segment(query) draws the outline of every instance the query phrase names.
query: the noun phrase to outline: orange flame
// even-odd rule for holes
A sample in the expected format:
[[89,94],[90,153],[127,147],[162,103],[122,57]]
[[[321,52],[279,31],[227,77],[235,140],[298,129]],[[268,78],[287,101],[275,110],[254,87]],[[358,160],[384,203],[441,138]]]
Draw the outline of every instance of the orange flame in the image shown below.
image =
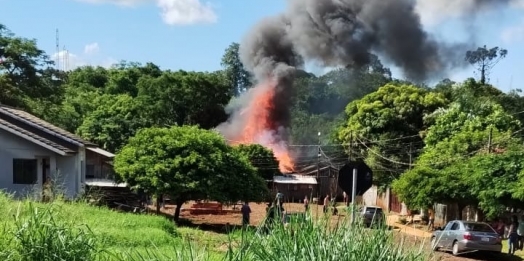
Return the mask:
[[273,110],[276,87],[276,82],[272,81],[268,81],[257,85],[254,90],[254,96],[247,108],[242,111],[241,114],[246,120],[243,131],[236,137],[232,137],[233,139],[232,144],[259,144],[272,150],[279,163],[279,170],[284,173],[293,171],[294,167],[294,162],[284,141],[278,139],[278,127],[276,123],[271,121],[271,112]]

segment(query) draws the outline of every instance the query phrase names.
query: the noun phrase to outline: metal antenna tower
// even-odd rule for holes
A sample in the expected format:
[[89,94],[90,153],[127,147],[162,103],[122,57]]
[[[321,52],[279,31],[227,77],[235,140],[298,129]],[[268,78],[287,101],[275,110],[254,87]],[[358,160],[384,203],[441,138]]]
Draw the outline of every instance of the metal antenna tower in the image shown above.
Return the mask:
[[56,58],[55,65],[57,70],[60,70],[60,56],[59,39],[59,31],[60,30],[56,29]]

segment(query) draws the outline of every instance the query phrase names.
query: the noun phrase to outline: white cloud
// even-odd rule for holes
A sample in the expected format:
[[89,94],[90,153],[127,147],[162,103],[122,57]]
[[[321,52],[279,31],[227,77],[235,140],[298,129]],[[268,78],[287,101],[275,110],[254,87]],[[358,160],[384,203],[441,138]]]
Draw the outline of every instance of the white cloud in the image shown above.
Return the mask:
[[504,29],[501,34],[501,37],[504,42],[508,44],[510,43],[524,41],[524,18],[520,23],[514,26]]
[[186,25],[204,23],[215,23],[218,19],[216,14],[214,10],[209,3],[204,3],[199,0],[157,0],[157,6],[161,8],[161,15],[164,22],[169,25]]
[[415,9],[417,13],[421,16],[421,21],[423,25],[428,26],[433,26],[438,24],[448,19],[454,19],[459,18],[465,15],[475,11],[476,7],[478,9],[477,0],[416,0],[416,4]]
[[93,4],[111,4],[128,7],[132,7],[144,3],[155,3],[160,9],[160,15],[164,23],[171,25],[181,25],[204,24],[214,23],[219,19],[214,9],[209,2],[204,2],[201,0],[75,0],[78,1]]
[[74,69],[78,67],[87,65],[87,63],[81,58],[77,55],[73,54],[66,50],[63,50],[54,54],[50,57],[56,62],[54,63],[58,66],[60,70],[64,70],[66,71]]
[[67,50],[63,50],[50,56],[51,58],[57,64],[60,70],[68,71],[83,66],[91,65],[94,66],[100,66],[108,68],[118,62],[116,59],[109,57],[97,57],[100,55],[96,55],[100,49],[98,43],[94,43],[88,44],[84,47],[84,54],[80,55],[73,53]]
[[99,46],[97,42],[89,44],[87,44],[84,48],[84,54],[85,54],[89,55],[98,53],[99,49]]

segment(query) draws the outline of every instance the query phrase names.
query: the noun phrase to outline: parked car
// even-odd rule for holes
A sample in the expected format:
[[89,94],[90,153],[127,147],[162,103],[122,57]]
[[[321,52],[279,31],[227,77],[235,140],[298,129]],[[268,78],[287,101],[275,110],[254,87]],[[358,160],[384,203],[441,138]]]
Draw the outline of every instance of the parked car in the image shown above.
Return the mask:
[[365,226],[369,227],[373,225],[377,225],[381,226],[384,225],[385,217],[384,213],[381,207],[375,206],[364,206],[361,211],[360,214],[362,221]]
[[454,255],[458,255],[462,253],[476,251],[483,251],[500,253],[502,249],[502,239],[494,229],[489,224],[482,222],[475,222],[459,220],[455,220],[447,223],[444,229],[439,228],[432,234],[431,245],[433,251],[436,251],[440,249],[447,251],[451,251]]

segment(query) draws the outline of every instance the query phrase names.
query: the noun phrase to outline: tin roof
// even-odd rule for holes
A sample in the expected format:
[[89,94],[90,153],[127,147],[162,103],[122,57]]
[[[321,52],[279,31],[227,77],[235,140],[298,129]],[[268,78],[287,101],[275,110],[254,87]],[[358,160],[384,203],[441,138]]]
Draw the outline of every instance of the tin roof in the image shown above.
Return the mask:
[[274,183],[287,184],[317,184],[317,181],[315,177],[298,175],[287,175],[283,176],[274,176],[274,180],[273,178]]

